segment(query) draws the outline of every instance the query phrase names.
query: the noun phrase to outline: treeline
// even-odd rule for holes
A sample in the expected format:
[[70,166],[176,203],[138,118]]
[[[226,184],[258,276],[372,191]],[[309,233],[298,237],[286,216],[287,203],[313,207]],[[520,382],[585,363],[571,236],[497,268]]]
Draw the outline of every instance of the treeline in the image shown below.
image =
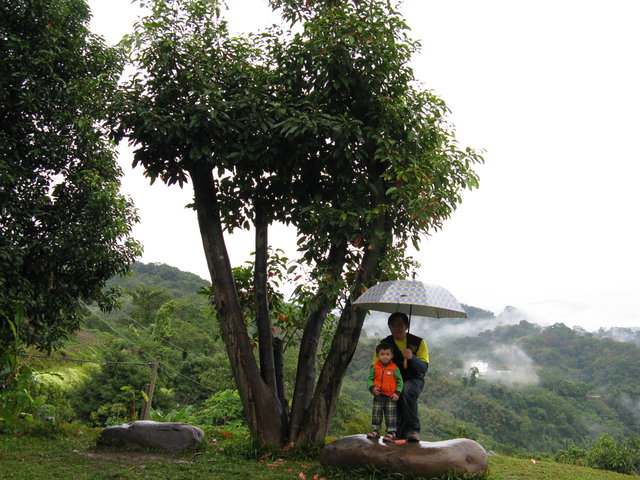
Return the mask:
[[[420,405],[424,439],[433,441],[466,436],[480,442],[486,449],[508,453],[543,452],[551,455],[572,448],[587,448],[604,433],[619,441],[640,436],[640,347],[559,325],[544,328],[522,320],[519,324],[497,327],[473,336],[430,341],[431,363]],[[123,290],[122,308],[107,315],[89,307],[84,327],[61,353],[69,357],[113,362],[106,364],[78,364],[34,358],[35,370],[53,372],[57,375],[42,375],[45,412],[62,420],[79,420],[100,426],[130,421],[141,405],[144,386],[149,380],[150,366],[125,363],[161,361],[153,403],[155,418],[169,419],[181,412],[182,416],[202,425],[225,425],[229,428],[242,428],[242,415],[224,346],[219,339],[217,321],[207,298],[208,281],[166,265],[136,263],[131,276],[112,280]],[[377,338],[363,335],[350,367],[330,434],[334,436],[366,432],[369,426],[370,396],[364,384]],[[293,384],[294,371],[285,372],[287,389]],[[294,343],[284,354],[294,359],[297,354]],[[487,316],[490,312],[475,310],[475,314]]]

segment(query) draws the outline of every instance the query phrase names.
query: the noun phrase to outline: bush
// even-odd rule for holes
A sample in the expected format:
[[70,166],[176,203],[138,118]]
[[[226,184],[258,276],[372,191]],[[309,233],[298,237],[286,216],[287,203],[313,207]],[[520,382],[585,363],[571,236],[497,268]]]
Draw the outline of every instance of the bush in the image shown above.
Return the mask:
[[100,406],[89,414],[89,422],[91,426],[96,427],[111,426],[131,422],[129,409],[126,405],[119,403],[115,404],[109,404]]
[[5,362],[0,374],[0,431],[7,431],[19,426],[23,423],[33,421],[37,416],[38,410],[46,404],[46,398],[41,393],[41,383],[37,380],[33,371],[28,366],[19,366]]
[[562,450],[558,451],[554,458],[556,462],[569,464],[583,466],[587,466],[588,462],[587,458],[588,452],[581,448],[572,445],[566,450]]
[[635,473],[640,463],[640,452],[630,444],[616,442],[610,435],[604,434],[595,441],[587,453],[588,466],[594,468],[613,471],[626,474],[630,474]]
[[150,420],[158,422],[186,422],[187,417],[192,414],[193,406],[189,405],[179,409],[172,409],[165,412],[159,409],[151,409],[150,416]]
[[228,389],[216,393],[204,401],[204,408],[195,413],[192,418],[199,425],[208,425],[212,426],[219,425],[227,425],[231,423],[235,423],[244,424],[243,410],[240,398],[237,390],[232,390]]
[[345,395],[341,395],[338,400],[336,410],[328,435],[332,437],[337,437],[366,432],[370,429],[371,421],[370,407],[368,408],[360,402]]

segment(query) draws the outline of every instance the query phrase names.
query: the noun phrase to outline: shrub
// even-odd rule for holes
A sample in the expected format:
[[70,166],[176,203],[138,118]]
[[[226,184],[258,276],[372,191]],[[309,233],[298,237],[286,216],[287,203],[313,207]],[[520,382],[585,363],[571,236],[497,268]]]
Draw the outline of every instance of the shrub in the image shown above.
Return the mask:
[[111,426],[126,423],[130,421],[130,414],[129,409],[125,404],[119,403],[109,404],[100,406],[89,414],[89,421],[90,425],[96,427]]
[[22,423],[32,421],[40,408],[44,407],[46,400],[45,396],[40,393],[41,387],[41,383],[37,380],[33,371],[27,366],[6,365],[0,372],[0,431],[10,430],[18,426]]
[[638,451],[625,443],[617,443],[610,435],[604,434],[595,441],[587,453],[588,466],[595,468],[629,474],[635,473],[639,463]]
[[555,460],[556,462],[582,466],[587,466],[588,463],[587,458],[588,452],[581,448],[572,445],[566,450],[559,450],[555,456]]
[[168,410],[166,413],[159,409],[151,409],[150,416],[150,420],[160,422],[184,422],[189,415],[191,415],[194,406],[189,405],[180,409],[176,409]]
[[193,415],[194,422],[200,425],[226,425],[232,423],[237,423],[244,424],[243,410],[240,398],[237,390],[232,390],[228,389],[216,393],[204,401],[204,408]]
[[371,419],[370,408],[366,408],[362,403],[345,395],[341,395],[338,400],[336,410],[328,435],[332,437],[337,437],[366,432],[370,429]]

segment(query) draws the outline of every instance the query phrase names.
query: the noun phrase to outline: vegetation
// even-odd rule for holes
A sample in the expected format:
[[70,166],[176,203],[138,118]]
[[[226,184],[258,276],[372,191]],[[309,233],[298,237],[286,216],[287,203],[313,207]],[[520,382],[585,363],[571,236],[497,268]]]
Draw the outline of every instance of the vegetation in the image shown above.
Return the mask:
[[120,174],[113,148],[102,125],[107,101],[113,93],[122,67],[122,59],[117,50],[104,45],[102,40],[88,31],[89,9],[83,0],[5,0],[0,6],[0,142],[0,372],[0,385],[10,382],[16,365],[13,353],[22,345],[33,345],[48,351],[59,346],[80,326],[80,301],[96,301],[104,308],[114,307],[114,293],[103,288],[108,278],[127,271],[128,266],[140,252],[140,247],[130,236],[132,225],[137,219],[131,201],[119,194]]
[[[638,470],[640,426],[636,410],[638,381],[636,373],[640,347],[557,325],[545,328],[523,321],[517,325],[501,326],[474,336],[431,341],[431,365],[420,407],[424,438],[433,441],[461,437],[476,439],[486,450],[498,453],[491,461],[498,465],[504,454],[629,473]],[[153,401],[152,418],[159,421],[187,421],[210,431],[226,433],[243,440],[249,433],[224,349],[205,297],[192,294],[194,288],[208,287],[207,281],[165,265],[133,264],[133,275],[112,281],[125,291],[122,312],[87,312],[87,323],[95,328],[82,330],[59,354],[68,358],[131,363],[92,364],[32,357],[24,367],[19,378],[29,398],[0,395],[5,405],[13,401],[14,421],[0,426],[7,436],[28,426],[48,425],[45,419],[52,416],[57,424],[80,421],[91,428],[127,422],[137,417],[144,398],[142,393],[151,375],[150,363],[160,356],[160,371]],[[377,338],[363,335],[346,376],[327,439],[368,431],[370,420],[370,397],[364,385]],[[477,371],[474,382],[470,382],[471,365],[484,360],[490,368]],[[295,380],[295,370],[287,369],[285,388],[290,396]],[[142,300],[141,291],[153,293],[152,297],[165,299],[163,304]],[[525,361],[529,376],[524,378],[517,367]],[[287,353],[293,364],[297,352],[292,347]],[[590,352],[578,361],[573,360],[578,351]],[[563,338],[559,345],[550,333]],[[177,304],[183,307],[176,309],[164,307]],[[418,321],[412,328],[420,334]],[[166,281],[166,288],[154,287]]]
[[[474,150],[459,148],[447,119],[445,102],[419,87],[408,62],[419,45],[409,38],[404,20],[388,1],[271,0],[289,26],[245,37],[231,36],[223,19],[222,2],[207,0],[156,0],[145,2],[150,11],[127,40],[133,65],[138,71],[113,102],[113,134],[135,144],[134,163],[141,165],[152,182],[159,179],[170,185],[190,183],[210,274],[220,329],[249,428],[256,440],[266,445],[323,441],[335,410],[340,386],[360,334],[365,312],[350,306],[355,294],[390,275],[403,275],[408,264],[404,244],[441,227],[460,201],[461,190],[478,186],[473,164],[482,160]],[[276,221],[296,228],[301,259],[287,269],[304,277],[296,291],[295,311],[284,312],[270,300],[273,252],[269,250],[268,229]],[[222,232],[255,227],[255,257],[245,298],[239,294]],[[301,332],[291,403],[286,396],[285,343],[292,328]],[[338,312],[333,336],[320,366],[317,362],[324,326],[332,323],[331,312]],[[253,304],[249,321],[245,317],[248,302]]]
[[[344,478],[344,472],[324,472],[301,446],[313,447],[330,437],[367,431],[370,398],[363,386],[376,339],[363,335],[364,312],[351,308],[351,299],[371,283],[405,273],[412,261],[404,256],[405,243],[440,227],[459,203],[460,190],[478,185],[472,164],[481,160],[476,151],[459,149],[446,119],[446,105],[429,92],[417,89],[408,61],[418,45],[409,38],[402,17],[385,1],[271,0],[298,29],[296,34],[275,30],[246,38],[229,37],[217,0],[152,0],[150,14],[127,41],[140,73],[115,93],[122,57],[87,30],[89,11],[83,0],[9,1],[0,6],[2,84],[0,130],[0,448],[4,474],[43,478],[60,468],[79,478],[104,478],[105,468],[85,468],[106,453],[93,451],[97,428],[136,419],[151,394],[147,386],[152,365],[161,365],[152,400],[154,420],[186,420],[207,429],[209,443],[167,465],[136,466],[111,464],[110,476],[204,476],[265,475],[265,465],[274,478],[317,476]],[[625,473],[637,472],[639,463],[640,347],[560,325],[544,328],[525,322],[432,343],[432,363],[421,411],[425,437],[433,441],[465,436],[500,454],[492,457],[494,479],[516,477],[499,469],[505,465],[520,478],[563,478],[561,471],[572,472],[571,478],[617,478],[583,469],[588,466]],[[135,216],[131,203],[118,193],[119,174],[102,120],[109,106],[111,135],[137,143],[136,159],[150,178],[170,183],[192,183],[212,284],[164,265],[133,265],[134,276],[121,277],[141,248],[129,235]],[[249,226],[256,228],[255,261],[234,269],[229,266],[222,231]],[[302,259],[294,261],[268,247],[268,227],[279,220],[297,228]],[[287,279],[298,283],[292,300],[285,299],[278,288]],[[470,315],[493,315],[469,306]],[[115,311],[117,291],[123,292],[121,307]],[[382,474],[362,471],[357,476],[376,478]],[[108,463],[122,452],[107,452]]]
[[[126,451],[96,447],[97,430],[75,425],[69,425],[54,434],[0,435],[0,458],[2,462],[1,478],[20,480],[47,480],[51,478],[74,478],[80,480],[95,480],[107,478],[173,479],[187,477],[194,480],[207,480],[213,478],[235,479],[256,478],[271,480],[315,479],[336,480],[358,479],[367,480],[397,480],[397,475],[369,470],[362,470],[346,472],[324,469],[315,459],[281,451],[275,454],[259,455],[249,449],[243,439],[229,437],[220,431],[208,430],[206,434],[208,441],[200,450],[180,453],[170,453],[154,451]],[[489,456],[489,473],[486,480],[631,480],[638,477],[580,466],[570,465],[534,458],[519,458],[501,455]],[[461,480],[451,476],[445,480]]]

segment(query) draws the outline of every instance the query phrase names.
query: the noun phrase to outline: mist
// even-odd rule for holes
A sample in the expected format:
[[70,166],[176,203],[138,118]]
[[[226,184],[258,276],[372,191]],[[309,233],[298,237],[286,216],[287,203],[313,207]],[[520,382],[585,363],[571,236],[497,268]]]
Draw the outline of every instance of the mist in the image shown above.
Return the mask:
[[[504,311],[497,316],[492,312],[464,305],[468,315],[467,319],[451,318],[443,318],[439,319],[414,316],[411,320],[410,333],[426,338],[429,345],[464,337],[475,336],[482,332],[495,329],[500,326],[519,324],[522,320],[529,321],[528,315],[515,307],[506,307]],[[387,324],[388,313],[372,312],[365,319],[363,328],[368,337],[384,338],[390,334]]]
[[486,361],[487,365],[486,372],[482,376],[485,380],[510,386],[521,385],[535,385],[539,383],[538,375],[536,374],[534,361],[526,354],[522,348],[516,345],[501,345],[494,348],[490,355],[491,360]]

